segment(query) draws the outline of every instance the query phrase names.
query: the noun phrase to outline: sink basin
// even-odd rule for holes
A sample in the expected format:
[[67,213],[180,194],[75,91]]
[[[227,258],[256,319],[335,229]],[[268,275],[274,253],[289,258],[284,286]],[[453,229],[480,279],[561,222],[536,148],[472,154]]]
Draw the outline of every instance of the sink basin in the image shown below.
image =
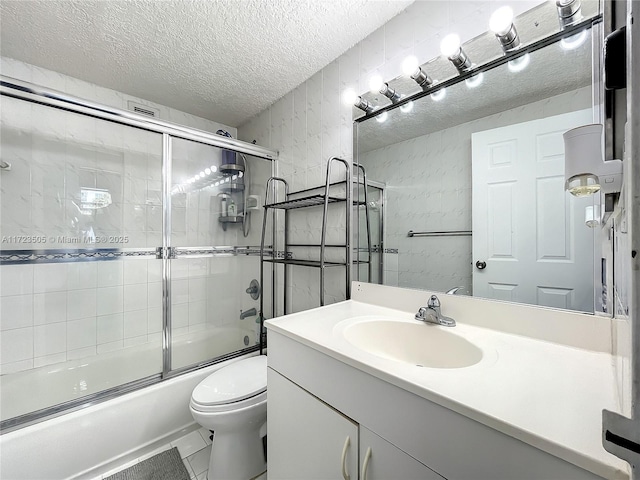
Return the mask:
[[479,362],[483,355],[481,350],[469,341],[442,328],[421,323],[416,323],[401,321],[377,320],[358,322],[348,326],[343,331],[344,338],[355,347],[380,357],[421,367],[440,368],[459,368],[471,366]]

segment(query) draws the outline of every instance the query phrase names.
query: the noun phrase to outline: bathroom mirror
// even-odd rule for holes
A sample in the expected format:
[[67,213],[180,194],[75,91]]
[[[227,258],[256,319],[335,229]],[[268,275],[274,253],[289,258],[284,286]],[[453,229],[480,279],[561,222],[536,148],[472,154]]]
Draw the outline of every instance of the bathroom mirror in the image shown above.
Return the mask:
[[[577,198],[564,191],[564,147],[562,134],[571,128],[600,121],[598,105],[594,108],[593,68],[594,30],[592,26],[566,38],[445,88],[445,93],[433,94],[355,123],[357,157],[369,180],[384,185],[382,198],[369,213],[380,227],[380,241],[373,244],[374,282],[444,292],[460,286],[456,293],[482,297],[593,313],[600,281],[595,251],[596,229],[587,227],[585,214],[600,203],[599,195]],[[357,239],[361,259],[366,259],[367,239],[361,226]],[[357,269],[360,280],[367,281],[369,268],[361,264]],[[385,96],[369,94],[370,102],[385,105]]]

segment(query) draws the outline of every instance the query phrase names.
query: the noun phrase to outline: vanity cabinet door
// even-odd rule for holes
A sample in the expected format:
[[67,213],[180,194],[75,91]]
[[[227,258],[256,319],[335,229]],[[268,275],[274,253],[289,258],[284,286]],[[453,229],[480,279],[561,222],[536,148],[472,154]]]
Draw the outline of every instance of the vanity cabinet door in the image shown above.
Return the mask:
[[360,425],[360,450],[359,454],[360,460],[360,480],[387,480],[391,479],[398,480],[444,480],[444,478],[395,446],[364,427]]
[[267,432],[268,480],[310,480],[315,479],[358,480],[358,425],[351,420],[270,368],[268,368],[268,385]]

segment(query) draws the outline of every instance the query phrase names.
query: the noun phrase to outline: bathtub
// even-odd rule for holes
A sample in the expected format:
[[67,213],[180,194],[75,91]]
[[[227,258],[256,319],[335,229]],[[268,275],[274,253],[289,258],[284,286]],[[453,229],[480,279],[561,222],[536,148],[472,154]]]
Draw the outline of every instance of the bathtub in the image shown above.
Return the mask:
[[[162,372],[162,360],[161,339],[147,343],[99,355],[37,368],[12,374],[0,376],[0,415],[3,420],[102,391]],[[196,363],[204,359],[213,358],[244,348],[242,330],[234,327],[217,327],[180,336],[172,341],[172,364],[178,368]]]
[[[164,381],[137,391],[47,420],[0,436],[0,477],[14,480],[31,479],[93,478],[114,467],[126,463],[196,427],[189,410],[189,401],[192,390],[201,380],[216,370],[238,359],[230,360]],[[140,375],[161,364],[152,345],[144,346],[92,357],[90,362],[75,361],[25,372],[1,384],[2,411],[17,412],[27,405],[31,408],[50,404],[52,399],[67,398],[69,391],[78,396],[111,387]],[[246,332],[236,328],[219,328],[211,331],[191,333],[174,342],[174,365],[192,363],[206,357],[215,357],[244,347],[242,340]],[[114,369],[118,370],[117,381],[113,375]],[[240,358],[256,355],[252,353]]]

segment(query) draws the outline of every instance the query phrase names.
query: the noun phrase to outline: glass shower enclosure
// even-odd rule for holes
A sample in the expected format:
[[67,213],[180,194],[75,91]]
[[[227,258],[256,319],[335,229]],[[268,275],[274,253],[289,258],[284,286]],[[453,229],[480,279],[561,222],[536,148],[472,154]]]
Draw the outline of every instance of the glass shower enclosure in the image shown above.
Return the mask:
[[244,292],[259,272],[259,228],[249,225],[261,225],[261,209],[250,211],[245,207],[247,196],[270,176],[276,153],[258,146],[101,105],[2,76],[0,175],[0,429],[9,431],[68,410],[92,404],[216,362],[258,350],[257,300]]

